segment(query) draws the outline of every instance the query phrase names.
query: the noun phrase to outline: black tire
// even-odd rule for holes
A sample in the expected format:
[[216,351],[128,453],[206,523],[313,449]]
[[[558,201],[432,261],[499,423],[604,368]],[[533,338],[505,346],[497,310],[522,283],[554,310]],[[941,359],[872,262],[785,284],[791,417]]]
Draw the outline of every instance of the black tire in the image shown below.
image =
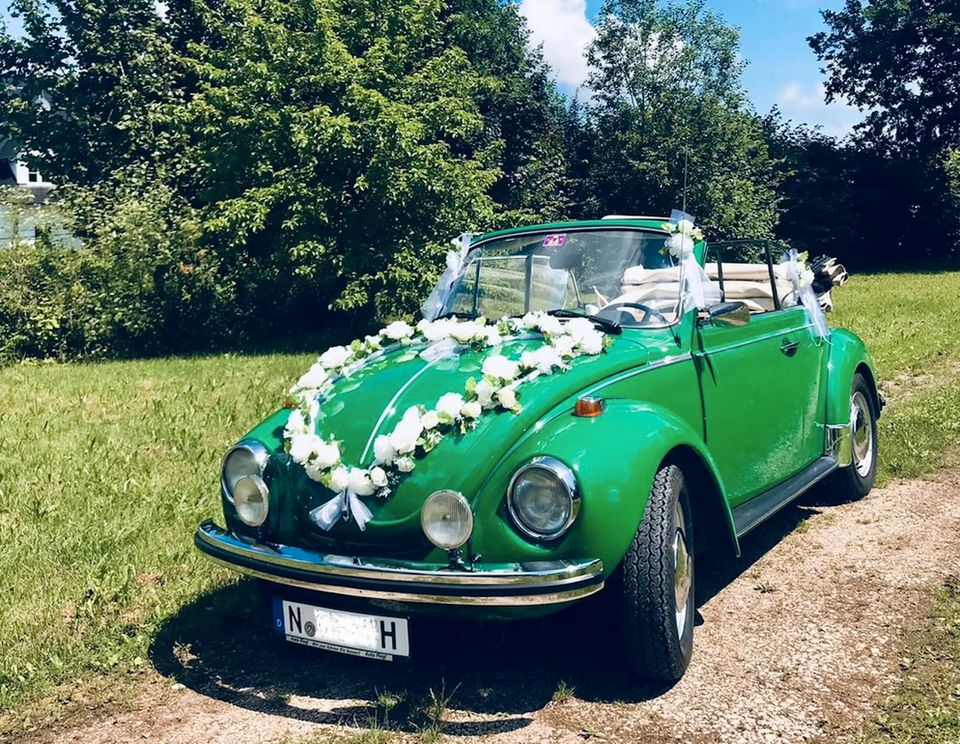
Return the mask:
[[[692,655],[695,614],[693,568],[693,521],[685,480],[680,467],[667,463],[657,472],[643,518],[621,565],[618,600],[623,625],[626,659],[631,671],[643,678],[654,681],[673,683],[682,678]],[[680,581],[680,592],[686,597],[682,612],[678,613],[675,550],[681,550],[681,560],[686,569]],[[674,542],[682,534],[682,549]]]
[[[877,464],[877,433],[876,426],[878,411],[873,393],[862,374],[856,373],[852,382],[850,404],[854,427],[853,440],[853,462],[848,466],[841,468],[831,475],[825,484],[827,492],[831,500],[840,502],[857,500],[867,495],[875,484]],[[864,437],[869,441],[865,448],[869,451],[864,451]],[[868,416],[869,421],[864,421],[863,416],[864,411]]]

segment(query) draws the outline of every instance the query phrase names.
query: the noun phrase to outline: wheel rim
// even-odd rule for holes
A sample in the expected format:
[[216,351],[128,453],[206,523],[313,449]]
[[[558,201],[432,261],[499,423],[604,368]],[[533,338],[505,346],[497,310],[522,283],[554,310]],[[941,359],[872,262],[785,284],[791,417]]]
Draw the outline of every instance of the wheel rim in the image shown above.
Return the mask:
[[674,579],[677,635],[682,639],[687,623],[688,607],[693,571],[693,558],[690,554],[687,546],[685,517],[681,506],[678,501],[675,511],[676,530],[673,544],[674,564]]
[[853,461],[858,475],[862,478],[867,476],[872,469],[874,456],[872,416],[869,404],[862,392],[858,391],[853,394],[851,405],[851,425],[853,444]]

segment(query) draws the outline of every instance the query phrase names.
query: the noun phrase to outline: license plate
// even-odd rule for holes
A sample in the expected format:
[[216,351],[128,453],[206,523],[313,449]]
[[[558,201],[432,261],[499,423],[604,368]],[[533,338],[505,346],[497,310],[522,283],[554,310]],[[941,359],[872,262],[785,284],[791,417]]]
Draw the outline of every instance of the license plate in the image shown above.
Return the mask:
[[406,619],[341,611],[277,599],[273,604],[275,630],[283,634],[289,642],[337,652],[390,661],[395,656],[409,657],[408,623]]

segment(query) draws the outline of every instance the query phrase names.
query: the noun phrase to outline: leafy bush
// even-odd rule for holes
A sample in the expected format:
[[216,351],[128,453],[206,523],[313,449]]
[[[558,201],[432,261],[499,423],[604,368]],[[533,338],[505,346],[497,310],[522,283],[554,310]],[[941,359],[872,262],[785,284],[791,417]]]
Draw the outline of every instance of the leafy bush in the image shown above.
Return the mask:
[[42,229],[36,242],[19,240],[0,252],[0,358],[124,355],[150,353],[169,348],[186,348],[205,341],[211,332],[205,318],[219,306],[215,265],[198,246],[198,228],[189,211],[163,184],[149,184],[145,178],[126,178],[110,188],[68,190],[55,206],[78,240],[59,245],[43,238]]

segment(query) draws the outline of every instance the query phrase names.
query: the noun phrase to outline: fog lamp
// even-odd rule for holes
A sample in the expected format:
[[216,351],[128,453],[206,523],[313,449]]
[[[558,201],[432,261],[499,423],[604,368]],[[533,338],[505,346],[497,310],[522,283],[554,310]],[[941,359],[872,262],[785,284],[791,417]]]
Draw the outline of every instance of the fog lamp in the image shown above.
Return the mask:
[[269,489],[263,480],[258,475],[248,475],[238,479],[233,490],[233,504],[238,518],[245,524],[251,527],[258,527],[264,523],[268,515],[269,509]]
[[445,550],[452,550],[460,547],[467,542],[472,532],[473,524],[473,517],[469,504],[461,494],[447,490],[440,490],[429,496],[422,507],[421,516],[421,526],[428,540],[436,546]]

